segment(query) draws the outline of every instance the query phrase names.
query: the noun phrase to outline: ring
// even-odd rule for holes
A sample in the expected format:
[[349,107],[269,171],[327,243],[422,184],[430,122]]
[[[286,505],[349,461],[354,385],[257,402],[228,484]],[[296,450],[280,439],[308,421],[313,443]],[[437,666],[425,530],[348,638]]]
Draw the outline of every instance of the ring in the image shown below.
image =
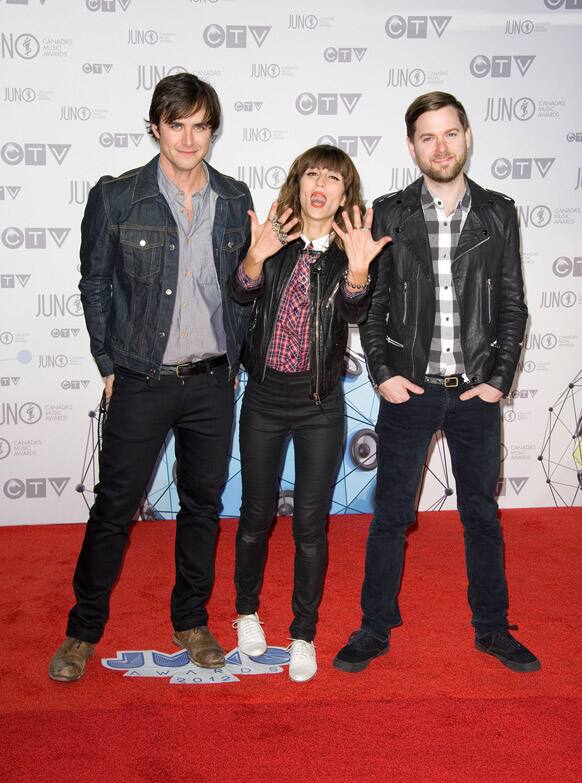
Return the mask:
[[365,226],[361,226],[360,228],[359,226],[357,230],[370,230],[369,227]]
[[281,222],[277,218],[273,218],[271,221],[273,230],[276,233],[277,237],[282,245],[287,244],[288,240],[288,234],[283,231],[283,227]]

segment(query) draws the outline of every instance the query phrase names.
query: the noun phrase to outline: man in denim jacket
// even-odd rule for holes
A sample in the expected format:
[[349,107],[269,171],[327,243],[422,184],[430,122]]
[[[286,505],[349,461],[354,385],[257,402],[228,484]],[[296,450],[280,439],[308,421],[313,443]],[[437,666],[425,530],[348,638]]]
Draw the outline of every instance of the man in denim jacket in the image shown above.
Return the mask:
[[170,604],[175,643],[187,649],[193,664],[209,668],[224,666],[224,652],[207,627],[206,604],[212,588],[221,486],[225,480],[233,417],[233,383],[248,319],[248,309],[237,304],[226,293],[224,284],[248,249],[250,228],[247,212],[253,205],[247,185],[222,175],[204,161],[221,120],[219,99],[212,87],[191,74],[182,73],[162,79],[154,89],[147,128],[159,143],[161,153],[144,166],[116,177],[103,177],[91,191],[82,224],[80,290],[92,353],[105,384],[104,398],[108,405],[100,457],[100,476],[73,582],[77,602],[69,614],[67,637],[50,662],[49,677],[66,683],[80,678],[108,619],[110,593],[121,567],[129,528],[168,432],[174,431],[177,462],[177,487],[180,503],[176,524],[176,579]]

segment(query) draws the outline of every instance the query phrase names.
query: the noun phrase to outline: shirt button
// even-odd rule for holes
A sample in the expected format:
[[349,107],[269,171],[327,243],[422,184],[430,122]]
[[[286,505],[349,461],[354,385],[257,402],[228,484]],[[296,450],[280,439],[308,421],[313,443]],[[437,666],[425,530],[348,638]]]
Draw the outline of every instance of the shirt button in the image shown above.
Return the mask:
[[169,245],[169,249],[170,251],[174,251],[175,249],[175,244],[172,243]]
[[141,239],[139,242],[139,244],[141,247],[145,247],[147,243],[145,239]]
[[447,227],[447,222],[444,222],[443,225],[445,227]]
[[448,286],[444,286],[444,290],[448,290]]
[[450,348],[446,348],[446,351],[449,352],[450,352]]
[[168,289],[170,288],[166,289],[165,294],[169,296],[173,294],[172,289]]

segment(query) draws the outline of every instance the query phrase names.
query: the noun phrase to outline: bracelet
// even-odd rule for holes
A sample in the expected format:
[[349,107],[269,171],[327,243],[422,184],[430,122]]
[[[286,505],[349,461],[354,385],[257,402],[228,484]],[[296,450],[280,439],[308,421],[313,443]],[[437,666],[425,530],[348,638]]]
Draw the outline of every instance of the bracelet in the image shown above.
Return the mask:
[[349,269],[346,269],[343,276],[346,284],[351,288],[358,290],[362,290],[368,287],[371,281],[371,277],[368,273],[366,280],[363,284],[357,284],[350,281],[348,277]]

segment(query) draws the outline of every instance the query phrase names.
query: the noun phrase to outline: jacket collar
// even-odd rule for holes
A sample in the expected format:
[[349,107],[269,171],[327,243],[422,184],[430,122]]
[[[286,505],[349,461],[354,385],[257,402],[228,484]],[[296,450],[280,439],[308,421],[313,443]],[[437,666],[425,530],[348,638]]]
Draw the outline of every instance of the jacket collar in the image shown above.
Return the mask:
[[[396,204],[409,211],[401,216],[399,225],[394,229],[402,242],[409,245],[427,276],[432,275],[431,251],[421,203],[421,193],[423,178],[420,177],[403,191],[396,199]],[[471,209],[468,215],[456,249],[454,263],[477,245],[488,240],[488,234],[479,216],[480,211],[484,206],[493,204],[488,192],[467,177],[468,184],[471,195]]]
[[[421,208],[421,194],[423,177],[419,177],[405,189],[402,192],[397,198],[396,203],[400,200],[402,207],[412,207]],[[486,190],[481,187],[475,182],[467,177],[467,181],[471,196],[471,209],[478,209],[486,205],[492,205],[492,200]]]
[[[158,164],[160,155],[158,154],[144,166],[138,170],[135,182],[132,201],[134,203],[146,198],[156,197],[160,194],[157,178]],[[219,197],[226,199],[240,198],[245,192],[237,181],[229,177],[223,175],[206,162],[205,163],[208,171],[211,190]]]

